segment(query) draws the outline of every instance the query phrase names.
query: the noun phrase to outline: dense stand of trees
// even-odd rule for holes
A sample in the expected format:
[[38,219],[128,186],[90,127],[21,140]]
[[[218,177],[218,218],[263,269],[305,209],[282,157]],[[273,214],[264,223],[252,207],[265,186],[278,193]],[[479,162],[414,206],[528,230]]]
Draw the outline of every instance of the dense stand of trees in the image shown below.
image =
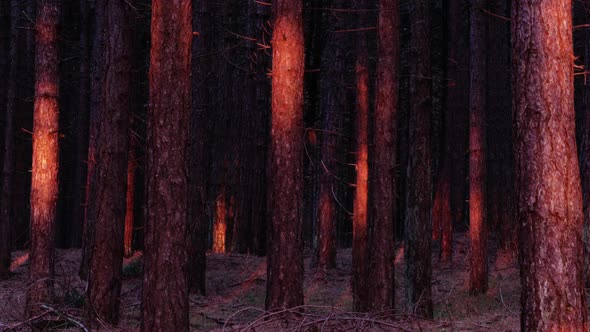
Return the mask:
[[[323,280],[338,264],[338,247],[352,246],[351,286],[353,310],[369,312],[404,308],[422,317],[433,318],[432,272],[433,258],[446,264],[453,259],[453,236],[463,231],[469,240],[469,292],[473,295],[487,293],[490,247],[518,252],[522,291],[521,328],[528,331],[589,330],[585,287],[589,280],[590,100],[586,78],[590,61],[590,32],[574,35],[575,29],[586,29],[590,8],[578,4],[573,11],[583,24],[573,27],[572,1],[438,0],[329,0],[220,1],[206,0],[0,1],[0,77],[0,139],[2,168],[0,202],[0,280],[11,278],[11,250],[29,249],[29,281],[26,294],[27,314],[36,328],[47,327],[37,314],[55,298],[55,248],[81,248],[80,277],[85,284],[84,311],[89,324],[119,324],[123,258],[143,252],[141,331],[189,330],[189,292],[206,296],[207,251],[267,255],[266,310],[304,305],[304,251],[312,252],[312,267]],[[404,303],[395,303],[394,260],[405,259]],[[585,78],[575,86],[574,77]]]

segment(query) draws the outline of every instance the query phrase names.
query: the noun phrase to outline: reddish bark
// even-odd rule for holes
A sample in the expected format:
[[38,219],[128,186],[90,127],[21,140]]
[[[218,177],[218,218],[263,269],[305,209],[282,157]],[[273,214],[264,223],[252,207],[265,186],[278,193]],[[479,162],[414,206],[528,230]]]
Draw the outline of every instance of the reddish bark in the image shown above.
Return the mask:
[[485,118],[486,96],[486,62],[485,53],[486,29],[483,10],[484,0],[471,0],[470,17],[471,26],[470,35],[470,117],[469,140],[469,206],[471,250],[470,255],[470,293],[474,294],[485,293],[488,287],[486,212],[486,150],[485,146],[486,138]]
[[58,29],[60,1],[56,0],[43,0],[38,2],[38,9],[36,25],[35,96],[34,107],[32,173],[30,202],[31,210],[31,216],[30,225],[31,229],[30,268],[29,285],[27,289],[27,312],[30,317],[38,314],[41,309],[39,305],[43,303],[51,303],[54,290],[53,280],[54,278],[55,232],[56,203],[58,191],[58,146],[59,118],[58,100],[59,88],[58,69],[59,65],[58,48]]
[[301,0],[278,0],[273,3],[273,27],[272,48],[273,52],[272,77],[272,94],[271,139],[268,174],[269,178],[268,195],[269,225],[266,309],[303,305],[303,247],[302,228],[303,144],[303,89],[304,67],[304,42]]
[[189,331],[188,300],[188,249],[189,231],[188,226],[189,208],[188,151],[191,105],[191,71],[192,9],[190,0],[157,0],[152,3],[150,70],[149,75],[150,87],[148,117],[146,172],[147,203],[144,266],[144,275],[142,293],[141,331]]
[[521,330],[526,331],[588,331],[588,316],[583,277],[583,245],[582,240],[583,214],[579,167],[576,154],[573,75],[572,10],[571,0],[538,1],[527,0],[512,2],[512,55],[513,61],[515,146],[517,206],[517,221],[519,226],[520,268],[522,289],[521,298]]
[[374,151],[371,188],[372,194],[371,211],[370,216],[372,229],[369,272],[368,279],[372,281],[368,286],[368,307],[373,311],[379,311],[393,309],[395,288],[394,275],[394,248],[395,220],[394,216],[395,196],[395,177],[394,170],[396,162],[398,106],[399,36],[399,4],[397,0],[379,0],[378,37],[379,44],[378,53],[376,102],[375,107],[375,118]]
[[407,199],[405,252],[406,270],[406,299],[408,306],[413,312],[426,317],[433,317],[433,306],[431,288],[432,273],[431,258],[431,236],[432,232],[431,217],[431,193],[432,189],[431,178],[431,135],[432,101],[430,46],[430,2],[426,0],[415,0],[410,3],[410,16],[412,24],[411,46],[410,87],[409,143],[409,157],[407,173],[408,180]]
[[106,29],[104,37],[105,43],[104,55],[105,67],[101,89],[94,92],[102,94],[96,140],[96,161],[90,175],[93,185],[89,191],[87,211],[87,221],[95,227],[95,235],[91,257],[87,291],[87,312],[90,318],[103,320],[110,324],[117,324],[119,316],[119,298],[122,284],[121,269],[124,252],[124,242],[128,155],[129,147],[129,127],[131,84],[131,39],[130,16],[128,12],[128,0],[110,0],[106,5],[105,25]]

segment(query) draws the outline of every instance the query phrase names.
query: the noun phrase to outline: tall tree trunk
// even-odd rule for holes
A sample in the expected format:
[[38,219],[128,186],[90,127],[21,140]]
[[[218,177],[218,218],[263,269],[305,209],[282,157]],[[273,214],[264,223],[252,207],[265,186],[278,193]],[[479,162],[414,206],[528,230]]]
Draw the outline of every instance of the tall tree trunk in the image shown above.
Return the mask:
[[573,75],[572,14],[572,0],[536,1],[529,0],[512,2],[512,53],[513,63],[516,182],[522,293],[521,291],[521,330],[526,331],[588,331],[588,316],[583,278],[583,245],[582,241],[583,215],[582,200],[578,162],[576,154]]
[[91,34],[92,20],[89,0],[79,0],[80,9],[79,34],[80,55],[79,84],[79,101],[78,108],[75,119],[76,128],[75,157],[76,155],[72,184],[73,188],[71,220],[71,232],[70,247],[80,247],[82,241],[84,220],[85,185],[87,165],[88,143],[88,127],[90,103],[90,72]]
[[[341,176],[340,165],[337,160],[337,154],[343,122],[343,117],[346,105],[345,86],[345,54],[343,45],[346,45],[347,34],[335,32],[333,31],[343,29],[346,21],[336,13],[330,13],[327,28],[330,34],[326,41],[322,55],[322,65],[320,86],[321,100],[321,111],[322,125],[320,133],[321,145],[321,158],[319,168],[320,173],[317,236],[317,266],[320,271],[336,267],[336,251],[337,247],[336,236],[336,196],[338,181]],[[337,8],[343,8],[346,2],[333,0],[331,6]]]
[[372,199],[370,218],[372,227],[370,263],[368,277],[371,282],[368,288],[369,308],[373,311],[379,311],[393,309],[395,285],[394,280],[394,245],[395,223],[394,211],[395,201],[395,175],[394,170],[396,163],[397,138],[398,100],[399,50],[399,0],[379,0],[377,84],[376,88],[374,149],[372,183],[370,187]]
[[191,103],[191,69],[192,9],[190,0],[154,0],[152,6],[150,67],[149,80],[150,86],[148,118],[146,177],[147,198],[144,273],[142,297],[141,331],[189,331],[188,292],[188,249],[189,231],[188,227],[189,207],[188,151]]
[[[98,127],[100,115],[100,107],[102,100],[102,94],[96,93],[91,93],[90,98],[89,129],[89,137],[87,159],[87,172],[85,194],[85,201],[81,264],[79,271],[79,275],[81,279],[87,279],[90,266],[90,261],[92,250],[94,243],[95,225],[88,218],[88,213],[87,208],[89,201],[90,192],[94,185],[92,176],[94,166],[96,162]],[[94,30],[91,54],[91,67],[90,81],[91,91],[101,91],[101,86],[104,67],[103,50],[105,46],[105,40],[104,40],[106,25],[105,23],[106,1],[95,1],[94,8]]]
[[8,83],[6,99],[6,103],[4,135],[3,167],[2,180],[2,196],[0,202],[0,279],[10,276],[11,244],[10,230],[12,206],[14,170],[14,131],[13,127],[14,119],[17,103],[18,43],[19,29],[17,25],[19,13],[19,4],[14,0],[10,2],[10,37],[8,58],[10,63],[8,67]]
[[36,42],[37,46],[35,67],[36,73],[34,111],[32,172],[30,206],[31,210],[30,228],[31,226],[30,270],[29,285],[27,289],[27,312],[31,318],[39,313],[41,303],[51,303],[54,287],[55,226],[56,204],[58,189],[58,155],[59,113],[58,105],[59,87],[58,67],[59,63],[58,50],[58,29],[60,0],[41,0],[38,4],[38,9],[36,25]]
[[268,193],[269,225],[266,309],[303,305],[303,240],[302,235],[303,137],[303,89],[304,67],[304,42],[301,0],[278,0],[273,3],[273,27],[272,48],[273,52],[272,77],[272,87],[271,146],[268,171],[269,179]]
[[[137,145],[135,134],[131,132],[134,129],[131,129],[129,135],[129,146],[127,168],[126,197],[125,219],[124,224],[124,256],[127,257],[131,256],[133,252],[133,237],[135,214],[134,208],[135,204],[136,172],[138,165],[136,153]],[[128,127],[133,128],[133,121],[131,120]]]
[[369,97],[368,52],[367,34],[362,31],[359,35],[356,62],[355,66],[356,82],[356,130],[355,134],[356,142],[356,189],[354,201],[353,230],[352,257],[352,283],[353,305],[354,311],[364,311],[368,310],[367,272],[369,255],[368,250],[368,179],[369,173],[368,138]]
[[408,306],[413,312],[426,317],[433,317],[433,306],[431,288],[432,273],[431,258],[431,209],[432,201],[431,164],[431,134],[432,102],[430,38],[430,23],[429,0],[414,0],[410,4],[411,34],[410,103],[409,126],[409,157],[407,173],[408,182],[407,195],[407,210],[405,224],[406,229],[405,250],[406,272],[406,299]]
[[469,158],[469,207],[471,248],[470,255],[470,293],[474,294],[485,293],[488,287],[486,204],[486,150],[485,146],[486,138],[485,118],[486,98],[486,59],[485,55],[486,27],[484,17],[485,0],[472,0],[470,11],[470,42],[471,46],[470,53],[470,97]]
[[106,29],[104,38],[105,42],[104,56],[105,68],[101,89],[94,92],[102,95],[96,140],[96,162],[90,175],[93,185],[90,189],[88,198],[87,215],[88,223],[95,225],[95,237],[91,256],[87,292],[87,312],[90,318],[99,318],[110,324],[118,324],[121,283],[121,269],[124,250],[124,241],[127,177],[127,166],[129,146],[129,121],[131,106],[130,100],[131,90],[131,32],[128,0],[112,0],[107,3],[105,22]]

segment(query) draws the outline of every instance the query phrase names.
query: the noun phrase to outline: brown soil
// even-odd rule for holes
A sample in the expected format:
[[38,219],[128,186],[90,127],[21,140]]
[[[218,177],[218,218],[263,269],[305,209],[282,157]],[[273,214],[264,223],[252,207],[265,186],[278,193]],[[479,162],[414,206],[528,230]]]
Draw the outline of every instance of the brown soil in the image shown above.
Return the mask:
[[[489,291],[484,295],[470,297],[468,290],[467,251],[468,241],[462,234],[456,239],[453,263],[440,262],[434,255],[433,292],[435,304],[435,320],[425,320],[412,315],[411,310],[403,307],[404,272],[403,249],[397,252],[396,268],[396,311],[370,314],[351,314],[352,300],[350,289],[351,251],[347,249],[338,250],[338,269],[321,274],[311,267],[311,258],[306,258],[305,298],[306,306],[293,311],[273,313],[263,312],[266,276],[266,258],[234,254],[212,254],[208,255],[207,278],[208,293],[206,297],[190,295],[191,329],[195,331],[225,330],[268,331],[284,330],[297,331],[336,331],[340,330],[381,331],[407,330],[412,331],[519,331],[519,278],[514,256],[511,252],[495,251],[490,263]],[[82,308],[85,283],[78,278],[77,271],[80,258],[80,250],[60,250],[57,255],[56,302],[48,307],[61,322],[68,323],[62,330],[73,331],[81,330],[74,326],[79,323],[85,326]],[[24,317],[25,294],[28,269],[28,258],[25,251],[13,253],[12,278],[0,282],[0,331],[8,330],[15,325],[22,324],[12,331],[25,331],[29,329]],[[139,331],[141,255],[137,252],[134,257],[125,260],[124,269],[125,278],[122,291],[121,322],[118,328],[103,326],[100,331]]]

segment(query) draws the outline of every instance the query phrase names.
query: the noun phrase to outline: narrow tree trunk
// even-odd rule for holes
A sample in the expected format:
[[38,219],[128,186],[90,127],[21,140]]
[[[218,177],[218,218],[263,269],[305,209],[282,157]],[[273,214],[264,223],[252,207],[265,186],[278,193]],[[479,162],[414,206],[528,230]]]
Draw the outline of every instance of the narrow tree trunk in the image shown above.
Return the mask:
[[94,92],[102,94],[96,144],[98,148],[95,155],[96,162],[90,175],[93,185],[90,189],[88,198],[87,217],[89,223],[95,225],[95,238],[91,257],[87,291],[87,314],[94,319],[100,319],[114,325],[118,324],[121,283],[121,269],[124,252],[124,242],[128,155],[129,147],[129,125],[131,85],[131,37],[130,18],[127,0],[112,0],[107,3],[105,24],[106,28],[104,39],[105,43],[104,55],[105,67],[101,89]]
[[[582,141],[579,154],[583,202],[584,226],[583,230],[584,252],[584,278],[586,286],[590,285],[590,83],[586,75],[583,90],[583,111],[582,134]],[[584,67],[586,71],[590,66],[590,29],[586,29],[585,33],[584,54]],[[586,18],[590,18],[590,13],[587,13]]]
[[[88,275],[92,250],[94,243],[95,225],[88,219],[87,212],[87,208],[89,201],[89,196],[93,186],[92,177],[94,165],[96,161],[97,146],[98,124],[100,116],[100,107],[102,99],[102,94],[96,93],[91,93],[90,98],[89,129],[89,137],[87,159],[87,170],[85,194],[85,201],[81,264],[79,271],[79,275],[81,279],[86,280]],[[106,1],[96,1],[94,5],[94,22],[95,26],[92,45],[91,56],[91,70],[90,81],[91,91],[101,91],[101,86],[104,67],[103,50],[105,46],[105,42],[104,38],[106,26],[105,21]]]
[[353,307],[355,311],[368,311],[368,301],[367,278],[369,254],[368,249],[368,182],[369,170],[368,147],[369,80],[368,75],[368,49],[367,36],[365,32],[361,32],[359,36],[356,62],[355,66],[356,82],[356,130],[355,134],[357,147],[356,152],[357,156],[356,163],[356,189],[354,201],[352,258],[352,283]]
[[[126,201],[124,229],[124,256],[127,257],[131,256],[133,252],[133,237],[135,213],[134,209],[135,203],[136,170],[138,165],[136,158],[136,150],[137,146],[136,139],[133,133],[129,133],[129,146],[127,168],[126,197]],[[133,120],[128,125],[132,127]]]
[[431,288],[432,273],[431,258],[431,209],[432,201],[431,164],[431,134],[432,102],[430,38],[430,23],[429,0],[414,0],[410,4],[411,34],[410,101],[409,128],[409,157],[407,173],[408,182],[407,195],[407,210],[405,224],[406,229],[405,250],[406,272],[406,299],[408,307],[417,314],[427,317],[433,317],[433,306]]
[[369,272],[367,279],[371,280],[368,289],[369,308],[373,311],[379,311],[393,309],[395,288],[394,277],[394,245],[395,223],[394,213],[395,199],[395,175],[394,170],[396,162],[397,138],[399,50],[399,5],[398,0],[379,0],[378,43],[377,84],[375,111],[375,123],[373,168],[371,188],[372,196],[371,213],[370,213],[372,229]]
[[582,240],[583,214],[579,169],[576,154],[573,75],[572,0],[536,1],[528,0],[512,2],[512,56],[513,60],[516,182],[521,272],[521,330],[526,331],[588,331],[588,316],[583,277],[583,245]]
[[31,221],[30,276],[27,291],[27,312],[30,318],[39,313],[41,304],[51,302],[54,290],[55,222],[58,185],[58,145],[59,117],[58,101],[59,89],[58,69],[59,65],[58,50],[58,29],[60,0],[41,0],[38,4],[38,9],[36,25],[36,62],[35,66],[36,74],[34,111],[32,172],[30,205],[31,209]]
[[486,195],[486,151],[485,147],[486,137],[485,119],[486,95],[486,60],[485,56],[486,28],[484,17],[484,0],[471,0],[470,17],[471,24],[470,37],[471,46],[470,55],[470,124],[469,145],[470,149],[469,176],[469,207],[471,248],[470,257],[470,293],[475,294],[485,293],[488,287],[487,254]]
[[191,69],[192,9],[190,0],[154,0],[152,6],[150,69],[150,93],[149,98],[146,170],[147,190],[146,228],[142,300],[141,331],[189,331],[188,292],[188,249],[189,231],[188,227],[189,207],[188,151],[191,103]]
[[272,88],[271,147],[269,159],[269,185],[268,190],[269,228],[266,309],[303,305],[303,240],[302,235],[303,137],[303,89],[304,67],[304,42],[301,0],[278,0],[273,3],[273,30],[272,47],[273,54],[272,77]]
[[0,279],[10,276],[11,244],[10,230],[12,206],[14,170],[14,131],[13,127],[15,113],[17,104],[18,62],[18,40],[19,30],[17,25],[19,13],[19,4],[14,0],[10,2],[10,37],[8,58],[10,63],[8,67],[8,83],[6,99],[6,103],[4,135],[3,167],[2,180],[2,196],[0,200]]

